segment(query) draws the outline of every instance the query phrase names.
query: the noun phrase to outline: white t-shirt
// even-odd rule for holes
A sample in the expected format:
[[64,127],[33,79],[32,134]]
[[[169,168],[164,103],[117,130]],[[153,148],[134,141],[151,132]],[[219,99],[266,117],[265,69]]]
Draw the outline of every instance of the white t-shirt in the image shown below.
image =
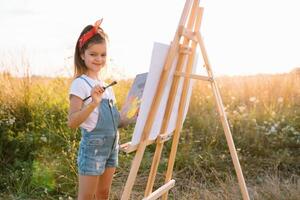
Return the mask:
[[[70,89],[69,94],[69,95],[73,95],[77,96],[82,99],[84,99],[92,94],[90,94],[92,88],[86,82],[86,81],[80,78],[77,78],[72,81]],[[98,114],[99,114],[98,108],[95,108],[91,114],[89,116],[80,126],[88,131],[92,131],[96,126],[98,118]],[[116,100],[112,87],[108,87],[104,92],[102,96],[103,99],[112,99],[116,104]],[[107,85],[106,83],[101,80],[95,80],[91,78],[86,75],[82,75],[82,77],[88,81],[92,86],[93,87],[98,84],[102,87]],[[92,98],[90,98],[85,101],[84,102],[84,107],[88,105],[92,100]]]

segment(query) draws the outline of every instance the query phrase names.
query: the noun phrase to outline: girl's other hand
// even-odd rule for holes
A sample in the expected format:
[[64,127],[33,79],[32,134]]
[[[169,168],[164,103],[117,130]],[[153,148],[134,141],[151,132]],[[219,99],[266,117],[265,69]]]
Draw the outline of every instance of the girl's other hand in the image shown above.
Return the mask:
[[102,93],[103,95],[104,89],[99,85],[97,85],[93,87],[91,92],[92,102],[93,104],[97,105],[101,102],[102,98]]

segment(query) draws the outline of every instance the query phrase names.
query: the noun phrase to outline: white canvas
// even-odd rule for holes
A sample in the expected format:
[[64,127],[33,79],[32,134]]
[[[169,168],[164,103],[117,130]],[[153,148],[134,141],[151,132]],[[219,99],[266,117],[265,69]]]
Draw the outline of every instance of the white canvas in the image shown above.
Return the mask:
[[[150,67],[145,86],[143,94],[139,113],[136,124],[131,141],[131,145],[139,144],[141,137],[147,118],[159,81],[160,75],[163,69],[164,63],[168,52],[169,46],[165,44],[155,43],[152,52],[152,57]],[[177,57],[176,57],[171,67],[169,75],[163,95],[153,123],[149,137],[150,140],[154,140],[158,136],[160,131],[168,97],[169,92],[171,88],[172,83],[175,70],[177,62]],[[170,121],[167,129],[167,133],[172,133],[175,129],[178,112],[179,103],[181,94],[182,93],[183,79],[181,78],[177,92],[173,109],[172,110]],[[191,95],[192,89],[192,80],[188,92],[188,96],[185,107],[184,120],[187,113]],[[193,71],[195,71],[196,62],[194,62]],[[186,61],[184,67],[184,69],[186,65]]]

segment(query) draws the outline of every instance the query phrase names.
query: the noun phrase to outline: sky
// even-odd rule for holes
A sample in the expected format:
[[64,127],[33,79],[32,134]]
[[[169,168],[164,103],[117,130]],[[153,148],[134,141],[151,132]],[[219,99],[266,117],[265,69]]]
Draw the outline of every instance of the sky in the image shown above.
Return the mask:
[[[8,70],[17,75],[24,74],[27,68],[32,75],[55,76],[73,76],[73,57],[74,49],[77,38],[84,27],[89,24],[93,24],[97,19],[104,18],[102,27],[109,36],[109,47],[108,52],[110,65],[106,72],[121,77],[133,77],[137,74],[149,71],[152,47],[154,42],[169,44],[173,39],[186,0],[87,0],[83,1],[73,0],[0,0],[0,70]],[[291,71],[294,67],[300,67],[300,28],[299,24],[300,16],[300,0],[203,0],[200,5],[204,7],[204,12],[201,30],[212,68],[216,75],[249,75],[265,73],[283,73]],[[199,65],[201,65],[201,56]]]

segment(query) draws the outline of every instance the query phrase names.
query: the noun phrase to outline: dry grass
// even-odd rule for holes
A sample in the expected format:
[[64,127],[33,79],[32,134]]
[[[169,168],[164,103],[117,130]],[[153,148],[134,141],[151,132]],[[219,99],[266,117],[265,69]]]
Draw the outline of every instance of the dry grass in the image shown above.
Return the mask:
[[[228,175],[225,180],[220,180],[214,184],[210,184],[201,179],[201,177],[196,177],[190,176],[184,177],[183,174],[179,175],[175,173],[174,177],[176,184],[174,188],[169,191],[169,199],[180,200],[189,200],[193,199],[210,200],[241,200],[242,198],[237,180],[232,175]],[[300,196],[300,176],[292,176],[287,179],[281,178],[274,174],[272,175],[266,175],[261,178],[260,182],[251,180],[248,180],[247,184],[250,197],[253,200],[298,200]],[[146,174],[142,175],[140,174],[137,179],[131,195],[131,199],[142,199],[147,179]],[[111,197],[112,200],[119,200],[125,183],[116,178],[114,182]],[[161,181],[163,175],[159,174],[157,178]]]
[[[68,129],[65,122],[68,108],[68,97],[69,79],[53,79],[37,77],[19,79],[6,75],[0,77],[0,150],[0,193],[0,199],[75,199],[77,189],[76,154],[80,133]],[[218,79],[220,89],[241,163],[251,199],[257,199],[294,200],[299,199],[300,151],[300,82],[298,74],[283,74],[279,75],[265,75],[245,77],[222,77]],[[170,199],[241,199],[239,187],[235,178],[233,167],[224,135],[217,114],[209,84],[197,83],[194,88],[188,115],[182,131],[174,169],[174,178],[177,184],[170,192]],[[114,179],[112,191],[112,199],[119,199],[129,171],[133,155],[120,154],[120,165]],[[152,158],[154,147],[150,146],[146,152],[135,184],[131,199],[142,199]],[[133,80],[122,80],[114,87],[120,108],[125,99],[131,84]],[[163,184],[168,152],[171,143],[166,143],[159,170],[155,188]],[[121,130],[122,143],[129,141],[134,127],[130,127]],[[43,166],[47,166],[47,173],[42,173]]]

